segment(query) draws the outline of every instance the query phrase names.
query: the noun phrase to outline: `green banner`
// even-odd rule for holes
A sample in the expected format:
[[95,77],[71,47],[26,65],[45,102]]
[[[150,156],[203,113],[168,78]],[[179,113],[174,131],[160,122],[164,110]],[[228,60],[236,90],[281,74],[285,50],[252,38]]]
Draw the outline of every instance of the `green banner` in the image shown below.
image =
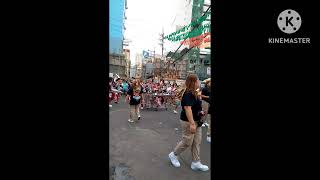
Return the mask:
[[[177,41],[181,40],[181,36],[178,37],[179,34],[189,30],[191,28],[196,28],[196,26],[200,24],[205,20],[207,19],[207,17],[211,14],[207,13],[205,15],[196,20],[192,22],[188,25],[180,29],[175,32],[171,33],[171,34],[164,37],[164,39],[167,39],[171,41]],[[188,32],[184,34],[189,34],[195,31],[200,28],[202,32],[206,29],[208,29],[210,32],[210,22],[209,24],[203,25],[194,30],[192,30],[189,32]],[[194,36],[187,35],[183,35],[187,38],[194,37]],[[198,34],[199,35],[202,33]],[[194,33],[196,34],[198,33]],[[194,35],[196,36],[198,35]]]

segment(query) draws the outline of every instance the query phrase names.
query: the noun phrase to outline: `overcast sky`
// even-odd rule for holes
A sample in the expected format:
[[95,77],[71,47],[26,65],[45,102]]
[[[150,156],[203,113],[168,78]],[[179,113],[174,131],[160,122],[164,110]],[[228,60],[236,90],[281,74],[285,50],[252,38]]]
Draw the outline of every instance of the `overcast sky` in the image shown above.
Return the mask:
[[126,12],[127,19],[125,23],[126,27],[125,38],[132,41],[129,46],[131,55],[131,61],[135,62],[136,53],[142,53],[143,50],[152,50],[156,49],[156,54],[161,54],[161,48],[159,44],[159,35],[162,31],[162,27],[166,28],[172,24],[176,15],[179,1],[171,0],[127,0],[128,8]]

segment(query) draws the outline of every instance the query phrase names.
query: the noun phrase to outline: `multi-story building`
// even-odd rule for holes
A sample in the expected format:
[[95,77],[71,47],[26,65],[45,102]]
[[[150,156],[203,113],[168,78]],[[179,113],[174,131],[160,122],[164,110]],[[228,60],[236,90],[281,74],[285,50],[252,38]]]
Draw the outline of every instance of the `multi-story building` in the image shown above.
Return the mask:
[[[180,46],[181,42],[177,41],[171,42],[173,41],[166,41],[166,49],[169,49],[171,53],[171,56],[178,48],[180,49],[174,54],[174,57],[170,56],[173,59],[166,65],[167,71],[172,71],[166,73],[166,76],[172,77],[176,77],[178,79],[185,79],[187,75],[187,71],[189,71],[190,63],[190,58],[187,54],[180,58],[179,57],[184,54],[185,51],[181,52],[181,51],[189,48],[189,44],[183,44],[180,48],[178,47]],[[190,24],[192,20],[192,14],[194,2],[193,1],[195,0],[178,0],[180,5],[178,9],[176,11],[177,13],[173,20],[171,26],[167,28],[167,34],[170,34],[181,29],[182,28]],[[180,60],[174,60],[178,58]]]
[[[205,43],[201,43],[200,47],[196,47],[192,48],[189,44],[185,44],[181,46],[176,54],[171,58],[179,60],[175,61],[176,66],[180,66],[182,64],[186,66],[185,68],[181,68],[181,74],[180,78],[185,77],[189,73],[195,73],[198,75],[199,79],[203,79],[209,76],[206,69],[210,66],[210,58],[211,54],[210,49],[210,42]],[[200,18],[208,8],[210,5],[210,0],[189,0],[185,1],[179,0],[181,5],[179,9],[177,9],[177,14],[172,24],[171,28],[168,28],[167,34],[170,34],[178,30],[196,20]],[[176,41],[172,42],[173,41],[166,41],[166,48],[173,52],[177,50],[181,43]],[[209,24],[211,22],[210,15],[201,25]],[[176,63],[181,63],[178,61],[186,61],[179,65]],[[179,58],[179,55],[183,55],[183,58]],[[209,34],[206,38],[211,38]],[[183,51],[187,49],[189,51]],[[187,31],[191,31],[191,29]]]
[[118,74],[121,78],[126,78],[126,76],[127,76],[125,71],[126,63],[125,56],[122,54],[109,54],[109,72],[114,74]]
[[142,54],[137,53],[136,56],[135,61],[136,67],[135,78],[142,78],[142,67],[143,69],[142,65],[143,67],[142,60]]
[[[149,66],[150,67],[149,70],[149,72],[151,68],[152,70],[152,74],[154,77],[155,78],[160,79],[161,73],[162,72],[164,72],[163,66],[164,62],[161,59],[162,56],[157,54],[152,58],[152,61]],[[161,65],[162,63],[162,67]]]
[[125,70],[125,74],[127,77],[128,79],[130,76],[130,67],[131,63],[130,56],[130,50],[128,49],[124,49],[125,61],[126,61]]
[[[207,61],[209,60],[210,61],[211,54],[210,47],[210,42],[204,43],[203,41],[200,48],[194,48],[188,52],[189,62],[189,64],[188,71],[197,74],[200,80],[202,80],[208,77],[210,77],[207,73],[207,67],[209,67],[211,63]],[[193,20],[195,20],[203,16],[209,7],[211,2],[207,0],[193,0],[192,19]],[[210,24],[211,20],[211,19],[210,15],[205,21],[203,21],[201,25]],[[206,13],[210,14],[210,10]],[[209,34],[209,36],[205,38],[211,38]]]
[[[183,56],[180,60],[175,60],[177,59],[173,58],[169,55],[165,64],[165,78],[180,79],[185,79],[187,75],[187,70],[188,60],[187,56]],[[178,51],[175,56],[177,57],[182,56],[180,55],[184,52],[181,53],[181,51]]]
[[109,15],[109,23],[110,27],[109,32],[109,53],[114,54],[122,54],[123,52],[123,44],[125,27],[124,23],[126,18],[125,11],[127,8],[127,0],[111,0],[110,2]]
[[130,78],[135,78],[136,76],[136,69],[137,69],[136,65],[131,65],[130,72]]
[[145,65],[144,74],[145,79],[147,79],[154,76],[154,72],[155,66],[152,62],[151,60],[151,62],[147,62]]
[[[114,74],[118,74],[121,78],[125,78],[128,77],[128,62],[127,62],[129,59],[123,50],[123,45],[124,35],[125,29],[124,22],[126,18],[125,11],[127,8],[127,0],[112,0],[110,1],[110,5],[109,14],[110,12],[109,21],[110,28],[109,31],[109,72]],[[126,53],[131,53],[127,51]]]

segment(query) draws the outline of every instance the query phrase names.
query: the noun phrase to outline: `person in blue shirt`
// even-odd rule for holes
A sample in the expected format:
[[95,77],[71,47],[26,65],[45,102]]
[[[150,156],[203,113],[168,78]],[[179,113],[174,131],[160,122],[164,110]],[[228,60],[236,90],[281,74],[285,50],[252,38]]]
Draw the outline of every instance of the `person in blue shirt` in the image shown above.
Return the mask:
[[123,84],[123,92],[126,96],[128,89],[128,85],[127,81],[124,81]]

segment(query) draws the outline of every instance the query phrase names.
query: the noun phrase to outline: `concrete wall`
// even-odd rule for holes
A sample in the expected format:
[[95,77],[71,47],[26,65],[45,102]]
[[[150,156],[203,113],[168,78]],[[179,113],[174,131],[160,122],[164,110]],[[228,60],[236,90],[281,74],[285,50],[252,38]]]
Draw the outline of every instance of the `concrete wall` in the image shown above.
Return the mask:
[[125,67],[123,66],[113,65],[109,65],[109,72],[115,74],[119,74],[117,75],[121,76],[125,75]]
[[120,55],[110,54],[109,57],[109,72],[114,74],[118,74],[120,76],[126,75],[126,61],[124,55]]

